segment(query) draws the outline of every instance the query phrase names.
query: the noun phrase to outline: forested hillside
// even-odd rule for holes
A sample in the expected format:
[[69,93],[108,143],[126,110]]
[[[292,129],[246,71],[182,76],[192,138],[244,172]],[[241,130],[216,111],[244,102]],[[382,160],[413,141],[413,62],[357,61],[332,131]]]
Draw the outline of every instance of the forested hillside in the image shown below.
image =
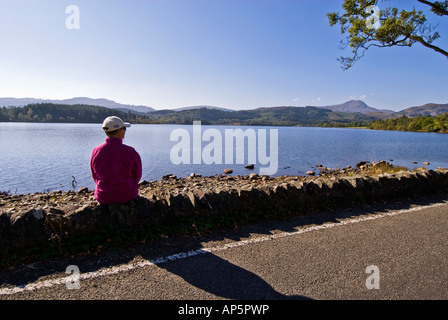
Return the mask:
[[441,114],[434,116],[429,115],[413,117],[402,116],[388,119],[379,119],[367,114],[337,112],[326,109],[314,107],[282,107],[260,108],[252,110],[243,110],[231,112],[217,109],[198,108],[180,111],[168,110],[155,111],[142,114],[89,105],[68,105],[43,103],[41,104],[31,104],[21,107],[0,108],[0,122],[59,122],[82,123],[101,123],[107,117],[113,115],[120,117],[125,121],[137,124],[191,124],[195,121],[200,121],[205,125],[233,125],[256,126],[311,126],[334,127],[365,127],[377,130],[392,130],[430,132],[448,132],[448,113]]
[[4,107],[0,109],[0,121],[7,122],[58,122],[81,123],[101,123],[106,117],[114,115],[122,118],[123,120],[135,123],[149,123],[150,119],[146,116],[134,113],[121,111],[107,108],[88,105],[64,105],[45,103],[40,104],[32,104],[22,107],[12,107],[8,108]]
[[135,123],[171,124],[191,124],[199,119],[203,124],[226,125],[293,126],[316,126],[332,124],[344,126],[365,125],[376,118],[358,113],[331,112],[331,110],[313,107],[282,107],[262,108],[251,110],[243,110],[231,112],[215,109],[200,108],[180,111],[164,110],[139,114],[101,107],[88,105],[66,105],[41,103],[43,104],[32,104],[22,107],[0,108],[0,121],[21,122],[63,122],[100,123],[108,116],[113,115],[120,116],[123,120]]
[[413,131],[424,132],[433,132],[448,133],[448,113],[445,113],[434,116],[426,115],[428,116],[407,117],[405,116],[383,120],[377,120],[372,122],[369,126],[370,129],[381,130]]
[[318,126],[331,124],[340,124],[341,126],[356,125],[366,125],[376,118],[368,115],[357,113],[332,112],[331,110],[314,107],[292,107],[286,106],[280,107],[261,108],[250,110],[242,110],[230,112],[217,109],[210,109],[202,108],[179,111],[165,110],[148,113],[146,114],[156,122],[161,123],[190,124],[194,121],[201,120],[203,124],[229,125],[268,126]]

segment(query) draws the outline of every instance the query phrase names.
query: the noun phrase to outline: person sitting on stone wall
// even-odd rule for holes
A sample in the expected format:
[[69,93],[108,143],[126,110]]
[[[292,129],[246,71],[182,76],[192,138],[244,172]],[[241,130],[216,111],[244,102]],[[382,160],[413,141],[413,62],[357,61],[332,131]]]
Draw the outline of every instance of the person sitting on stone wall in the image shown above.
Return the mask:
[[123,144],[123,140],[126,132],[126,128],[130,127],[130,124],[115,116],[111,116],[104,120],[102,127],[107,136],[104,143],[94,148],[91,156],[90,165],[92,177],[96,184],[94,195],[96,200],[101,204],[121,203],[125,203],[135,199],[138,197],[139,182],[142,175],[142,164],[140,156],[134,148]]

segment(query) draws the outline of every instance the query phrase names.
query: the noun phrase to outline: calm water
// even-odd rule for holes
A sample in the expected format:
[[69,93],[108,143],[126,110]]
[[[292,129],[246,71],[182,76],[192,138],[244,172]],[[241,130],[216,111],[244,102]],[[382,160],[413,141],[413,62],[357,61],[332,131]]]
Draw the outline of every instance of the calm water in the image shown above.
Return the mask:
[[[271,129],[278,130],[278,169],[274,176],[303,174],[310,169],[309,165],[322,164],[330,168],[353,166],[358,162],[364,160],[372,161],[393,159],[394,164],[412,168],[421,166],[425,160],[431,163],[427,168],[448,167],[448,135],[431,133],[420,133],[366,130],[360,129],[277,127],[253,127],[201,126],[202,132],[211,128],[219,130],[224,138],[224,129],[250,129],[257,133],[265,129],[269,141]],[[89,163],[91,153],[94,147],[104,142],[105,137],[100,124],[9,123],[0,123],[0,191],[8,191],[19,194],[57,190],[73,190],[72,182],[75,178],[76,190],[83,186],[93,189],[94,183],[91,177]],[[170,141],[170,135],[176,129],[186,129],[193,137],[192,126],[166,125],[133,125],[127,131],[124,143],[134,147],[141,155],[143,166],[143,179],[150,181],[158,179],[167,174],[174,174],[182,178],[193,172],[208,176],[222,174],[225,167],[233,169],[233,174],[245,174],[257,172],[262,165],[257,162],[253,171],[244,168],[244,164],[182,164],[176,165],[171,161],[170,152],[179,141]],[[223,163],[226,151],[223,140]],[[202,149],[210,143],[203,141]],[[246,147],[245,164],[248,164]]]

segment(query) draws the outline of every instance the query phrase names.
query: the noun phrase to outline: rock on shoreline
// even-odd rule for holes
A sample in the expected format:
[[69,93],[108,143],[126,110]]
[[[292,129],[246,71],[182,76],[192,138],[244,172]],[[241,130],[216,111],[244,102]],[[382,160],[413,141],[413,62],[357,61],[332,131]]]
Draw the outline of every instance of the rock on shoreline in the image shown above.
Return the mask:
[[234,176],[226,174],[213,177],[204,177],[194,174],[182,179],[170,174],[161,180],[140,182],[139,198],[126,204],[99,205],[94,198],[93,191],[83,188],[76,191],[41,193],[22,195],[12,195],[0,192],[0,248],[6,248],[11,252],[51,240],[62,241],[93,235],[100,230],[105,230],[112,225],[117,228],[150,226],[158,223],[175,225],[179,219],[193,217],[208,218],[223,215],[235,217],[242,214],[257,217],[274,217],[278,214],[294,215],[307,213],[313,210],[325,207],[349,206],[359,203],[444,192],[448,191],[448,169],[440,168],[433,170],[405,170],[392,174],[369,174],[367,169],[373,170],[373,165],[360,164],[359,168],[345,168],[341,170],[333,170],[320,166],[320,176],[283,176],[277,177],[261,176],[255,173],[242,176]]

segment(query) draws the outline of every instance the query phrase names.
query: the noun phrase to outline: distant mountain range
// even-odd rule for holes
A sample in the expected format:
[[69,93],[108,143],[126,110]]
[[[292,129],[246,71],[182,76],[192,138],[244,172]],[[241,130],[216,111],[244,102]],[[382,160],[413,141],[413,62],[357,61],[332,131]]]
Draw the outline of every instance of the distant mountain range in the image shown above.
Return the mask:
[[357,112],[365,114],[374,113],[387,113],[385,114],[395,113],[395,111],[389,110],[381,110],[373,108],[369,106],[362,101],[360,100],[351,100],[349,101],[341,104],[318,107],[321,108],[328,109],[333,111],[340,112],[353,113],[357,113]]
[[398,114],[403,114],[409,117],[412,117],[422,115],[426,116],[429,115],[434,116],[439,114],[448,112],[448,103],[446,104],[441,104],[429,103],[424,105],[420,106],[411,107],[398,112]]
[[[48,99],[22,98],[0,98],[0,107],[21,107],[29,104],[48,103],[74,105],[88,105],[105,107],[127,112],[130,111],[139,114],[155,113],[153,114],[168,114],[174,111],[178,112],[182,112],[200,109],[206,109],[210,111],[215,111],[236,112],[235,110],[213,106],[204,105],[196,106],[191,106],[169,110],[157,110],[151,107],[140,105],[121,104],[111,100],[105,99],[96,99],[85,97],[78,97],[74,98],[60,100]],[[369,106],[361,100],[351,100],[344,103],[325,106],[313,107],[316,108],[330,110],[334,112],[351,113],[359,113],[372,118],[384,119],[404,115],[411,117],[421,115],[429,115],[434,116],[439,114],[448,112],[448,104],[442,104],[430,103],[420,106],[410,107],[397,112],[391,110],[377,109]],[[270,108],[259,108],[253,110],[265,110]],[[271,108],[283,108],[275,106]]]
[[22,107],[29,104],[48,103],[60,104],[75,105],[91,105],[105,107],[114,109],[118,109],[122,111],[126,111],[130,110],[139,113],[145,113],[155,111],[153,108],[145,106],[137,105],[122,104],[111,100],[105,99],[96,99],[84,97],[77,97],[75,98],[58,100],[52,99],[19,98],[0,98],[0,107]]
[[219,107],[213,106],[204,105],[200,105],[198,106],[191,106],[174,109],[172,110],[177,111],[183,111],[188,110],[201,109],[203,108],[211,110],[218,110],[231,112],[236,111],[231,109]]

